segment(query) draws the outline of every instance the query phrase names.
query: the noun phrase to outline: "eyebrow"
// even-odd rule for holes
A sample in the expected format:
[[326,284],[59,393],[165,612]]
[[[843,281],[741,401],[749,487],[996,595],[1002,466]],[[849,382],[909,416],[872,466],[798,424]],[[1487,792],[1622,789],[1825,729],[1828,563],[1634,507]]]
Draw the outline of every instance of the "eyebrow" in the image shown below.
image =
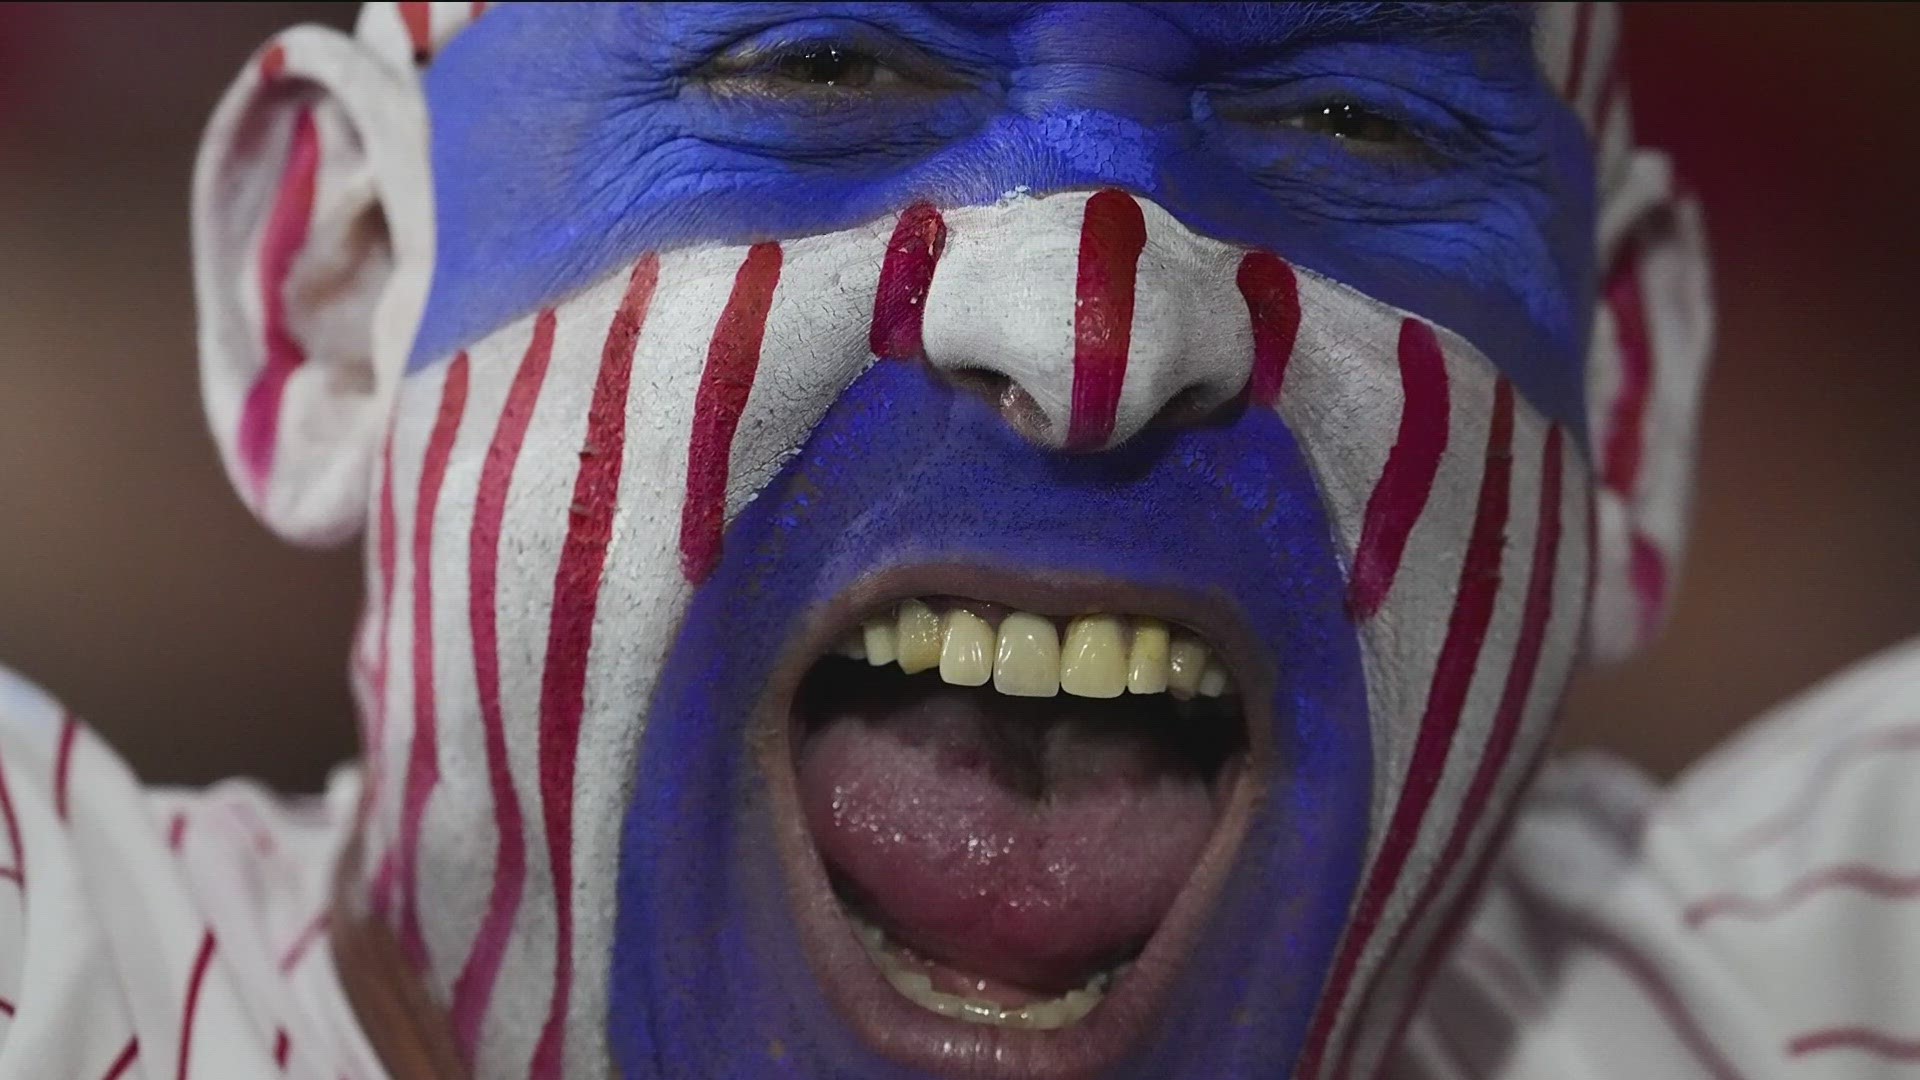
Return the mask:
[[1441,3],[1358,3],[1312,2],[1292,5],[1299,36],[1309,37],[1359,31],[1373,32],[1384,31],[1416,32],[1441,36],[1472,30],[1525,30],[1531,25],[1531,13],[1525,4],[1501,2]]

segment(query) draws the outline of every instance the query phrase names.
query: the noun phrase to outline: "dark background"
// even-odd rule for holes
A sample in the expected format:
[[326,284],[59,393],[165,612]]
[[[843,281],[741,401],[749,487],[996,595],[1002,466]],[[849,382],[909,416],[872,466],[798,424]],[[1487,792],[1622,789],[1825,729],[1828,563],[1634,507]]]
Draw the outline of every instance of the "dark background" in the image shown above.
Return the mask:
[[[350,25],[353,5],[0,5],[0,660],[57,692],[154,781],[201,781],[245,772],[287,788],[315,788],[327,767],[353,751],[344,657],[360,591],[357,552],[319,556],[281,547],[254,524],[228,490],[200,416],[193,349],[185,206],[192,151],[216,96],[254,47],[276,29],[305,20]],[[1644,658],[1582,679],[1565,726],[1568,742],[1612,746],[1665,775],[1682,766],[1757,711],[1844,664],[1920,630],[1919,366],[1912,343],[1920,260],[1914,195],[1920,133],[1920,5],[1757,5],[1627,5],[1628,43],[1638,125],[1645,142],[1668,147],[1707,205],[1721,300],[1720,347],[1707,398],[1696,531],[1670,633]]]

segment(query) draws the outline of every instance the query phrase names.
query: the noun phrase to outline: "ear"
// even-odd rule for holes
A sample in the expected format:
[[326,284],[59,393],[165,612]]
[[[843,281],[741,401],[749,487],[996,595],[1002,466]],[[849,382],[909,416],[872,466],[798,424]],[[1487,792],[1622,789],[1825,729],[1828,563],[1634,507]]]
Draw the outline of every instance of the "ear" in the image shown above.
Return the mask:
[[1606,270],[1592,334],[1588,373],[1590,451],[1596,480],[1594,593],[1589,609],[1588,641],[1597,660],[1620,660],[1655,636],[1664,621],[1687,533],[1701,389],[1712,345],[1710,275],[1700,211],[1692,200],[1675,195],[1669,160],[1654,151],[1633,151],[1600,219],[1600,250]]
[[276,533],[297,544],[336,545],[354,536],[364,522],[375,450],[388,419],[426,292],[434,247],[426,113],[415,74],[383,62],[368,46],[332,30],[301,26],[278,35],[246,66],[219,104],[201,143],[192,187],[192,234],[203,401],[229,477],[251,510]]

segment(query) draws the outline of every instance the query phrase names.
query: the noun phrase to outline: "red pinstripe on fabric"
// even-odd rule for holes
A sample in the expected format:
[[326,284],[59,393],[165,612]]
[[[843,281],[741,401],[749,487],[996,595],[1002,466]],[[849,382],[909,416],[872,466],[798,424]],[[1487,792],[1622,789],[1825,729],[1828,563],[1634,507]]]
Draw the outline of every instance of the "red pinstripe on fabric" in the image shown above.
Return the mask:
[[130,1038],[118,1057],[114,1061],[100,1080],[120,1080],[129,1070],[137,1059],[139,1046],[137,1036]]
[[276,1029],[273,1055],[276,1066],[284,1072],[286,1068],[291,1049],[290,1037],[285,1029]]
[[1253,340],[1254,358],[1247,390],[1248,401],[1257,406],[1272,408],[1278,400],[1297,337],[1301,318],[1297,281],[1292,269],[1285,261],[1270,253],[1254,251],[1242,257],[1236,276],[1236,283],[1248,310]]
[[401,810],[399,871],[404,877],[399,942],[404,955],[419,970],[427,958],[418,908],[418,851],[426,804],[439,779],[437,721],[433,631],[433,526],[441,489],[455,437],[464,413],[468,387],[468,356],[464,351],[455,357],[447,372],[435,421],[427,442],[419,484],[411,552],[413,577],[412,656],[414,722]]
[[6,779],[4,760],[0,760],[0,818],[4,819],[6,833],[13,855],[13,863],[9,868],[9,876],[23,892],[26,884],[27,858],[14,806]]
[[216,949],[216,939],[209,928],[203,932],[203,937],[193,964],[186,993],[180,1035],[177,1074],[177,1080],[188,1080],[193,1029],[205,978]]
[[1108,188],[1092,195],[1084,210],[1076,283],[1074,372],[1066,449],[1089,449],[1103,446],[1112,436],[1131,346],[1137,265],[1146,240],[1144,215],[1134,197],[1124,192]]
[[242,404],[237,443],[239,456],[255,498],[261,498],[272,467],[281,401],[288,379],[306,361],[306,353],[289,331],[284,292],[296,256],[306,246],[320,162],[319,135],[310,109],[300,111],[296,119],[288,159],[261,237],[259,282],[264,323],[266,361]]
[[63,823],[68,820],[69,799],[68,795],[72,756],[79,730],[78,719],[71,712],[63,710],[54,773],[54,790],[56,814]]
[[914,205],[902,213],[888,243],[877,286],[868,347],[875,357],[885,359],[924,359],[922,332],[925,302],[946,240],[946,224],[937,210],[925,203]]
[[[1388,948],[1382,954],[1382,970],[1390,966],[1454,872],[1491,799],[1496,784],[1508,773],[1508,761],[1522,724],[1552,612],[1552,601],[1561,537],[1563,433],[1557,425],[1549,428],[1543,453],[1537,522],[1520,632],[1487,740],[1446,842]],[[1399,1044],[1420,1002],[1419,988],[1426,987],[1445,956],[1452,934],[1443,931],[1433,937],[1420,957],[1411,984],[1417,992],[1408,994],[1392,1027],[1389,1045]],[[1336,1075],[1348,1076],[1361,1024],[1354,1023],[1344,1039]],[[1363,1017],[1371,1007],[1376,982],[1362,999],[1356,1018]]]
[[635,266],[623,303],[608,332],[593,391],[571,506],[570,520],[556,572],[540,698],[540,724],[537,740],[542,808],[553,887],[556,927],[554,987],[548,1012],[530,1063],[532,1080],[558,1080],[563,1075],[565,1026],[572,980],[572,817],[577,748],[584,707],[585,681],[595,615],[621,477],[632,360],[657,279],[658,260],[650,256]]
[[310,920],[284,952],[279,962],[279,971],[283,977],[291,974],[308,953],[313,945],[326,931],[330,924],[331,914],[329,910],[322,910]]
[[425,62],[431,55],[432,38],[431,27],[431,4],[424,2],[401,2],[396,5],[407,32],[416,63]]
[[533,334],[515,374],[482,467],[469,537],[469,607],[474,669],[497,837],[491,889],[486,912],[468,957],[453,985],[450,1015],[458,1047],[471,1048],[492,995],[507,940],[522,894],[526,869],[524,822],[511,772],[500,699],[497,613],[496,609],[499,542],[512,477],[550,360],[557,319],[550,309],[537,316]]
[[1812,897],[1838,890],[1848,891],[1882,900],[1909,900],[1920,896],[1920,875],[1903,875],[1864,863],[1849,862],[1823,868],[1795,879],[1771,897],[1763,899],[1731,892],[1713,894],[1686,905],[1683,921],[1693,930],[1721,917],[1753,922],[1765,921],[1783,914]]
[[1742,1075],[1713,1042],[1660,968],[1636,947],[1604,925],[1572,911],[1555,907],[1547,897],[1519,878],[1507,874],[1505,884],[1512,898],[1535,919],[1561,924],[1568,940],[1589,945],[1637,983],[1653,1006],[1707,1074],[1716,1080],[1741,1080]]
[[1740,837],[1739,845],[1749,851],[1791,836],[1797,826],[1811,819],[1822,795],[1836,780],[1842,766],[1858,760],[1866,754],[1883,751],[1920,749],[1920,726],[1889,729],[1847,739],[1822,757],[1806,783],[1777,815],[1754,827]]
[[1495,605],[1501,579],[1500,559],[1508,511],[1514,391],[1503,376],[1496,381],[1480,492],[1455,600],[1409,765],[1392,815],[1338,951],[1301,1056],[1300,1076],[1319,1077],[1330,1037],[1365,950],[1411,853],[1446,764]]
[[733,290],[716,326],[696,395],[680,533],[683,576],[696,585],[705,580],[721,556],[726,487],[733,437],[757,373],[765,327],[782,266],[782,250],[776,242],[753,245],[736,275]]
[[1903,1062],[1920,1061],[1920,1039],[1903,1037],[1861,1026],[1846,1026],[1813,1030],[1793,1037],[1787,1042],[1787,1053],[1793,1057],[1834,1050],[1851,1050],[1890,1060]]
[[1406,319],[1401,322],[1397,353],[1404,400],[1396,434],[1381,476],[1368,499],[1349,583],[1349,611],[1361,621],[1376,613],[1390,591],[1410,534],[1424,511],[1449,440],[1449,389],[1443,353],[1432,328],[1417,320]]

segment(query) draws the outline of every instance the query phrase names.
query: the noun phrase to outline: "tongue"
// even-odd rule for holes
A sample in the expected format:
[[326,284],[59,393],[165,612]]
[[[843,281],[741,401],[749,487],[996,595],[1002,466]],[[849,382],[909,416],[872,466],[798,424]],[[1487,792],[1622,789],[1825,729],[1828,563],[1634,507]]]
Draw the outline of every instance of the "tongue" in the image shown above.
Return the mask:
[[863,679],[816,715],[798,761],[799,792],[818,849],[843,887],[893,939],[938,965],[993,983],[1048,994],[1063,993],[1137,950],[1157,926],[1188,877],[1213,828],[1215,812],[1206,775],[1169,743],[1171,718],[1161,697],[1092,701],[1078,698],[1022,699],[941,684],[906,691]]

